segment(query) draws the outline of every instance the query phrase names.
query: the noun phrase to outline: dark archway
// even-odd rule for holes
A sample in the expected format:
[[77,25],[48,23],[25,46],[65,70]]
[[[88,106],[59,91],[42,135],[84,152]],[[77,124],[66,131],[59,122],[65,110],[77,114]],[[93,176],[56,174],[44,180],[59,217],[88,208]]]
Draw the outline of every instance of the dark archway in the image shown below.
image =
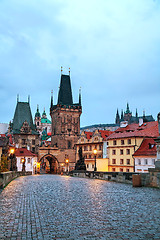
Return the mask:
[[43,156],[39,161],[41,163],[40,166],[41,164],[40,171],[41,173],[45,173],[58,174],[60,173],[60,168],[59,163],[56,157],[51,154],[47,154]]

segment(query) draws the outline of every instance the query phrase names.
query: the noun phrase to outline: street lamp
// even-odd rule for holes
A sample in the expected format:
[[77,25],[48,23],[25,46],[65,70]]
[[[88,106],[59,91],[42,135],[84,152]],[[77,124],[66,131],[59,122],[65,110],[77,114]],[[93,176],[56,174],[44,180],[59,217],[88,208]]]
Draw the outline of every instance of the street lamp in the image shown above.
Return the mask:
[[66,159],[65,160],[67,167],[67,172],[69,172],[69,159],[68,158]]
[[15,149],[14,148],[10,148],[10,150],[9,150],[11,162],[10,171],[13,171],[13,161]]
[[97,149],[94,149],[93,151],[95,160],[95,164],[94,171],[97,171],[96,162]]
[[25,160],[26,162],[25,158],[25,156],[22,160],[22,172],[25,172]]

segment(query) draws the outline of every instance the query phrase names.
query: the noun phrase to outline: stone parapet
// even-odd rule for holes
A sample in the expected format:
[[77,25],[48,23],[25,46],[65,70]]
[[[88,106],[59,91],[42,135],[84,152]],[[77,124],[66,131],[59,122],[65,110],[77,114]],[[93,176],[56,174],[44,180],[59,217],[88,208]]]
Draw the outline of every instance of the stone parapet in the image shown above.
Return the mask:
[[13,171],[9,171],[7,172],[1,172],[0,175],[0,189],[4,188],[6,185],[14,179],[20,176],[23,176],[32,175],[32,172],[19,172]]

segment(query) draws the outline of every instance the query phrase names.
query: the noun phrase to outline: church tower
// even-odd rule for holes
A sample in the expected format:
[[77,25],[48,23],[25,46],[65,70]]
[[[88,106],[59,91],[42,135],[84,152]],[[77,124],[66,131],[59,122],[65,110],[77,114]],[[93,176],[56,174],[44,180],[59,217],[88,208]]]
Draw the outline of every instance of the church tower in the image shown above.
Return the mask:
[[80,135],[80,116],[82,112],[81,99],[81,93],[79,93],[79,103],[73,103],[70,75],[63,75],[62,73],[61,77],[60,86],[58,96],[58,100],[56,105],[53,104],[53,94],[51,97],[51,102],[50,113],[52,121],[52,125],[51,144],[53,146],[55,146],[63,152],[68,155],[72,155],[74,156],[69,156],[70,159],[75,158],[75,144],[77,143],[79,135]]

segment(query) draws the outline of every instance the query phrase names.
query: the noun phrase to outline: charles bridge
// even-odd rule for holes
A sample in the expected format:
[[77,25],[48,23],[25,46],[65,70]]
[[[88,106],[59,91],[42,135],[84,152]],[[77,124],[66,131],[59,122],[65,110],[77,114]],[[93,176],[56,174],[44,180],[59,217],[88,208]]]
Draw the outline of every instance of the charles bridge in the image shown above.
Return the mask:
[[4,188],[0,194],[0,239],[9,239],[13,240],[24,239],[114,239],[160,239],[160,191],[156,188],[133,188],[131,184],[118,183],[93,179],[54,175],[31,175],[29,176],[22,176],[17,178],[12,181]]

